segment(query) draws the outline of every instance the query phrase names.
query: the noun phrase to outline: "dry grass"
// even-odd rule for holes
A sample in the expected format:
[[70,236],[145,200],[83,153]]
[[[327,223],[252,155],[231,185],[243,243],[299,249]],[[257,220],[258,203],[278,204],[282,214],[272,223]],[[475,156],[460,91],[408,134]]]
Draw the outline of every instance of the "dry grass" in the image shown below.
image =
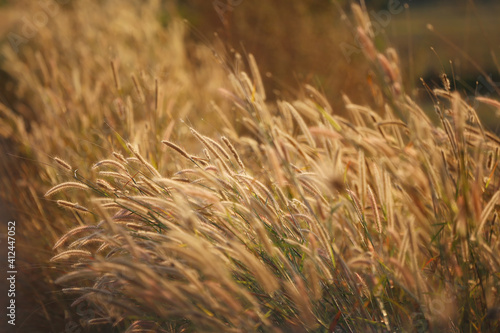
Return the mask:
[[[94,1],[83,3],[72,2],[59,7],[59,12],[26,43],[20,46],[20,52],[16,54],[8,43],[3,44],[3,70],[16,80],[11,89],[13,96],[0,110],[2,142],[1,179],[4,196],[21,226],[18,230],[18,263],[22,272],[19,276],[21,296],[27,306],[18,308],[20,318],[28,318],[23,324],[39,323],[43,327],[27,328],[32,331],[60,331],[64,329],[64,320],[71,319],[60,302],[66,297],[57,296],[52,280],[60,274],[47,262],[53,254],[50,248],[67,229],[84,222],[76,215],[64,213],[44,196],[45,192],[66,172],[74,176],[84,172],[89,161],[98,162],[115,152],[119,154],[127,150],[126,143],[139,144],[140,153],[153,165],[161,164],[166,171],[166,163],[156,160],[164,149],[155,143],[165,139],[175,140],[189,131],[188,127],[180,125],[179,119],[200,118],[200,114],[213,118],[215,111],[211,106],[211,101],[225,109],[230,105],[217,96],[217,89],[227,81],[226,71],[214,64],[212,52],[207,46],[190,43],[186,37],[186,25],[177,19],[170,22],[165,29],[156,17],[163,9],[159,3],[152,1],[145,4],[111,1],[104,3]],[[30,18],[41,11],[38,2],[25,2],[19,5],[24,16]],[[21,34],[23,23],[12,25],[11,31]],[[77,202],[84,206],[86,195],[82,192]],[[215,118],[211,125],[218,126]]]
[[[268,102],[255,60],[248,57],[248,71],[238,55],[235,60],[219,57],[227,73],[215,65],[207,47],[183,45],[182,25],[173,20],[165,33],[150,15],[159,9],[151,2],[151,7],[141,7],[142,18],[116,18],[117,24],[127,19],[137,20],[141,28],[123,35],[111,64],[102,53],[90,55],[88,50],[99,50],[99,38],[86,37],[87,45],[69,48],[56,44],[65,37],[77,39],[71,32],[58,31],[62,35],[41,34],[39,43],[45,47],[26,52],[23,59],[12,58],[12,74],[23,79],[23,98],[40,107],[28,129],[23,125],[23,117],[4,107],[1,121],[12,129],[12,137],[25,157],[48,164],[38,168],[39,179],[26,185],[38,211],[30,213],[38,222],[24,233],[41,232],[55,252],[49,264],[63,272],[54,283],[72,300],[73,308],[87,303],[93,315],[81,318],[85,326],[113,325],[129,332],[154,331],[261,332],[495,331],[499,323],[499,303],[500,239],[497,213],[500,189],[498,165],[500,139],[484,130],[473,108],[448,86],[430,90],[439,122],[436,126],[406,93],[394,49],[378,50],[363,23],[366,16],[361,8],[353,6],[358,18],[356,26],[369,65],[381,83],[370,88],[381,98],[380,109],[359,105],[344,95],[346,118],[334,113],[326,98],[309,84],[296,99]],[[70,14],[53,23],[67,26],[86,19],[112,34],[125,29],[112,23],[103,26],[102,17],[75,3]],[[160,81],[137,72],[147,61],[165,65],[165,75]],[[215,97],[218,86],[231,105],[216,98],[210,122],[204,120],[206,113],[189,114]],[[73,66],[57,66],[57,50],[66,49]],[[185,53],[186,49],[195,50],[201,64],[193,68]],[[498,102],[483,97],[480,101],[498,109]],[[101,8],[113,12],[114,0]],[[40,201],[44,192],[54,202]],[[132,45],[146,45],[138,53]],[[228,64],[238,62],[238,71]],[[190,119],[189,125],[176,119]],[[45,268],[46,277],[55,274]],[[32,70],[45,65],[46,71]]]

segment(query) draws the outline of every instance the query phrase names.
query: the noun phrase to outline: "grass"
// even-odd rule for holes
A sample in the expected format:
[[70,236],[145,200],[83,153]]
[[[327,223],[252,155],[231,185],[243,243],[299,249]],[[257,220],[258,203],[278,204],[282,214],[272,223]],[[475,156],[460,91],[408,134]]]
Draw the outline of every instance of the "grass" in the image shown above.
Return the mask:
[[[358,5],[352,5],[351,25],[364,46],[365,65],[375,78],[365,90],[375,102],[370,105],[355,102],[359,97],[342,94],[343,112],[337,112],[322,93],[307,83],[293,98],[270,98],[255,57],[241,55],[186,41],[184,25],[173,17],[164,30],[156,16],[162,6],[154,1],[139,6],[132,2],[74,3],[18,55],[5,48],[11,76],[20,79],[17,94],[25,107],[2,106],[0,122],[5,138],[19,158],[2,160],[3,181],[19,217],[22,241],[20,274],[43,310],[35,312],[54,322],[47,327],[30,326],[32,331],[57,331],[61,324],[95,330],[182,332],[304,332],[412,331],[495,332],[499,324],[499,247],[498,206],[500,190],[498,163],[500,139],[484,128],[475,110],[445,78],[440,86],[427,88],[435,110],[436,124],[406,92],[399,57],[394,48],[378,49],[367,28],[367,14]],[[500,108],[500,102],[484,96],[476,101],[493,111]],[[96,32],[114,37],[117,42],[108,50]],[[66,29],[84,22],[94,29]]]

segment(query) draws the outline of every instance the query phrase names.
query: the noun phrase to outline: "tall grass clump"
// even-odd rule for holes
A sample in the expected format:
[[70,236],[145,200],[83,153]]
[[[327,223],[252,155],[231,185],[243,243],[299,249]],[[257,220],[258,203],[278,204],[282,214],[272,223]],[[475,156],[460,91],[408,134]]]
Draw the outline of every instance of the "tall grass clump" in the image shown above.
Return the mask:
[[[497,208],[500,197],[498,162],[500,139],[484,129],[475,111],[443,76],[443,87],[428,88],[439,123],[433,123],[423,109],[406,94],[395,49],[378,50],[372,38],[366,11],[353,4],[354,29],[367,60],[380,84],[369,89],[380,99],[376,106],[357,105],[355,96],[343,96],[347,117],[340,117],[320,91],[307,84],[295,99],[268,102],[256,60],[249,54],[246,64],[236,55],[237,66],[226,66],[228,79],[221,79],[220,94],[233,104],[231,109],[214,105],[220,126],[211,130],[198,114],[187,124],[168,117],[168,103],[160,103],[153,93],[142,112],[155,118],[145,118],[142,130],[128,113],[127,95],[141,88],[131,84],[126,93],[114,69],[102,85],[111,91],[105,97],[115,95],[116,113],[104,113],[115,120],[115,127],[91,137],[107,148],[88,147],[85,152],[76,132],[55,135],[69,152],[67,157],[54,159],[44,175],[53,185],[45,187],[43,206],[61,207],[54,219],[68,219],[59,228],[67,227],[54,244],[50,265],[63,272],[55,282],[74,307],[87,303],[94,315],[81,323],[89,327],[107,324],[129,332],[157,331],[162,332],[377,332],[396,331],[431,332],[497,331],[499,323],[499,233]],[[56,110],[63,111],[76,122],[103,123],[98,111],[71,115],[72,109],[46,107],[57,116]],[[51,142],[34,128],[24,134],[37,149],[35,158],[59,149],[40,146],[35,139]],[[49,90],[34,95],[47,98],[44,105],[52,106],[57,100]],[[477,99],[497,110],[500,104],[492,99]],[[187,92],[178,99],[188,102],[193,96]],[[71,105],[86,105],[82,98]]]
[[[185,23],[174,15],[159,19],[168,9],[159,1],[107,1],[73,1],[58,5],[56,13],[27,42],[20,45],[18,54],[9,43],[2,43],[2,70],[12,78],[10,93],[2,91],[2,104],[0,108],[0,146],[3,154],[0,163],[1,195],[18,223],[17,234],[18,292],[25,306],[18,306],[19,330],[35,332],[61,332],[71,317],[69,311],[65,311],[66,296],[61,296],[54,287],[53,280],[60,274],[48,261],[53,255],[52,246],[67,229],[83,224],[81,219],[44,198],[44,193],[66,173],[79,176],[90,161],[102,161],[114,151],[125,151],[127,142],[140,145],[141,154],[153,165],[158,166],[162,146],[155,144],[162,140],[175,139],[190,131],[178,125],[180,119],[211,117],[216,111],[211,102],[216,102],[219,108],[227,108],[229,104],[217,96],[217,89],[228,81],[225,71],[219,66],[214,66],[213,50],[200,43],[195,43],[189,38]],[[36,0],[10,4],[28,20],[39,13],[42,7]],[[22,34],[24,20],[10,27],[13,33]]]

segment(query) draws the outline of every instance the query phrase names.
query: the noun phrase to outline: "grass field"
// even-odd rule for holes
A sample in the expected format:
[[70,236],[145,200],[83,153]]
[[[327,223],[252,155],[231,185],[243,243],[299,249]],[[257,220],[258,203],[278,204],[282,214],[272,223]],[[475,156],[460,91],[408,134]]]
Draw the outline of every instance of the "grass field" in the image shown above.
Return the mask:
[[[498,118],[499,38],[498,6],[466,2],[455,5],[437,4],[394,8],[382,1],[365,5],[347,1],[144,1],[121,0],[6,2],[0,6],[1,53],[0,158],[2,275],[15,268],[15,296],[11,296],[12,284],[2,284],[2,308],[15,301],[15,326],[3,319],[0,332],[498,332],[500,325],[500,231],[498,220],[500,198]],[[16,220],[15,243],[8,238],[12,220]]]

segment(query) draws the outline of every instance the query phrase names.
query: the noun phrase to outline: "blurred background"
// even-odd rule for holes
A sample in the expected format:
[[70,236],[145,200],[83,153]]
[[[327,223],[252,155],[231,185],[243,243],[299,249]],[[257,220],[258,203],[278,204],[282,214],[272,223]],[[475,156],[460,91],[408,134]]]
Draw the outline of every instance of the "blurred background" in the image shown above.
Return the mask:
[[[340,91],[348,94],[352,99],[368,103],[365,91],[371,80],[370,74],[351,30],[341,18],[343,9],[348,11],[348,1],[316,0],[301,0],[297,1],[277,0],[272,1],[258,0],[162,0],[165,10],[157,15],[165,26],[175,16],[179,15],[187,20],[190,30],[190,38],[194,41],[209,44],[218,39],[241,54],[250,53],[254,54],[262,72],[266,74],[265,84],[271,98],[297,92],[304,83],[312,84],[324,92],[335,106],[341,106]],[[500,51],[500,2],[491,0],[406,0],[365,0],[360,3],[367,7],[374,25],[380,49],[391,45],[399,52],[407,92],[417,98],[423,89],[420,78],[424,79],[431,87],[440,84],[439,76],[443,73],[454,79],[457,89],[467,95],[496,95],[495,90],[484,76],[490,76],[492,82],[500,82],[498,55]],[[4,37],[21,25],[23,17],[30,14],[23,11],[22,1],[2,0],[0,4],[0,32]],[[60,1],[70,5],[72,0]]]
[[[340,92],[346,92],[353,100],[369,103],[366,92],[372,78],[350,28],[341,20],[342,10],[349,12],[347,1],[334,2],[329,0],[277,1],[233,1],[237,6],[222,9],[223,16],[213,8],[217,2],[193,0],[179,1],[179,13],[197,29],[207,36],[214,31],[237,50],[254,54],[263,72],[273,74],[266,81],[267,88],[273,91],[275,96],[298,89],[302,83],[308,83],[320,88],[335,106],[341,108]],[[445,72],[461,93],[472,97],[476,95],[499,96],[485,75],[500,86],[499,66],[500,42],[500,5],[499,1],[447,0],[426,1],[422,0],[405,1],[391,0],[360,1],[367,7],[373,22],[379,49],[392,46],[399,52],[406,91],[416,98],[428,98],[420,79],[424,79],[431,88],[441,85],[440,75]],[[489,116],[488,111],[480,108],[479,112],[491,130],[497,130],[495,118]]]
[[[344,92],[356,101],[368,103],[366,91],[372,77],[350,27],[341,19],[343,10],[349,13],[349,1],[315,0],[288,1],[284,0],[267,1],[233,0],[179,0],[175,3],[165,1],[166,6],[186,19],[192,26],[192,38],[212,40],[214,31],[219,38],[239,52],[254,54],[262,72],[267,74],[266,87],[275,97],[292,92],[292,96],[305,83],[311,84],[323,91],[334,106],[342,109],[340,92]],[[368,0],[359,2],[367,7],[376,31],[379,50],[392,45],[399,53],[407,91],[415,98],[428,98],[419,78],[423,78],[431,87],[440,85],[440,74],[445,73],[455,81],[457,90],[468,96],[483,95],[499,95],[492,82],[500,86],[500,69],[498,56],[500,52],[500,2],[491,0],[408,0]],[[487,110],[477,110],[491,130],[498,131],[495,118],[490,116]],[[168,14],[163,18],[168,22]],[[485,79],[486,74],[491,80]]]

